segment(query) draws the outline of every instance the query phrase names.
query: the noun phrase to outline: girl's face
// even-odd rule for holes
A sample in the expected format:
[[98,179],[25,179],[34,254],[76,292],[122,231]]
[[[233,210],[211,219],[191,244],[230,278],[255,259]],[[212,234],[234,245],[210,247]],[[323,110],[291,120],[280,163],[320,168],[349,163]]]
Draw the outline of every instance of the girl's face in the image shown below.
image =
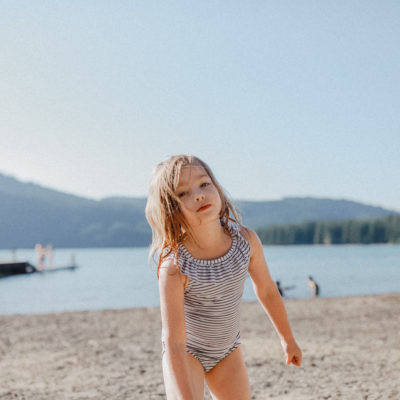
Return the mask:
[[218,191],[211,179],[203,167],[199,166],[186,166],[182,168],[180,177],[179,184],[176,190],[176,194],[181,201],[181,209],[184,217],[189,225],[194,227],[204,223],[217,219],[219,220],[219,216],[222,205],[221,199]]

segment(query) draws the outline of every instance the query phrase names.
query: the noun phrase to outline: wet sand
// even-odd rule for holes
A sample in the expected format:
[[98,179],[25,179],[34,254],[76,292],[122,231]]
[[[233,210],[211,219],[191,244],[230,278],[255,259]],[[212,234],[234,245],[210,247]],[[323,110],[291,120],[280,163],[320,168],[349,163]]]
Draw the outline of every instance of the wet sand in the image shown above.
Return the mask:
[[[286,367],[278,338],[271,324],[258,303],[244,303],[242,313],[242,346],[250,378],[253,399],[277,398],[282,399],[400,399],[398,380],[400,374],[400,294],[284,301],[297,340],[303,351],[303,367]],[[133,309],[29,315],[0,316],[0,399],[52,400],[75,399],[165,399],[161,368],[160,317],[158,308]]]

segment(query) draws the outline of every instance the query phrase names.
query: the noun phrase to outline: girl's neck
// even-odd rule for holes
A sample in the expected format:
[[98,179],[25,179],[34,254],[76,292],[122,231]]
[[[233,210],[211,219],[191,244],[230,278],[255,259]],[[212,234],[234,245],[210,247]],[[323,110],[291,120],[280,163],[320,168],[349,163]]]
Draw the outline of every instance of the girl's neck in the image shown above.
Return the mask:
[[216,258],[226,253],[229,249],[231,247],[232,241],[231,237],[226,234],[221,224],[219,218],[218,220],[192,228],[194,240],[188,237],[184,240],[184,244],[188,251],[196,258]]

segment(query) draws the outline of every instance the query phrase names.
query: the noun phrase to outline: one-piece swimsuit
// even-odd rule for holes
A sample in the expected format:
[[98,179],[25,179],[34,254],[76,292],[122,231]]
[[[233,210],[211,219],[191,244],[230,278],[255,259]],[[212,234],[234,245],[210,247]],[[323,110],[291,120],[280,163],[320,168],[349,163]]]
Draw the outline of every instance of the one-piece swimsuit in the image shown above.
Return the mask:
[[[178,247],[178,260],[180,271],[190,279],[184,291],[184,304],[186,335],[186,350],[203,364],[203,370],[207,372],[239,346],[240,342],[240,314],[242,297],[250,259],[250,244],[243,236],[236,225],[229,225],[228,228],[232,238],[232,244],[227,254],[215,259],[197,259],[192,256],[182,243]],[[162,333],[163,355],[165,351],[165,341]],[[175,258],[176,254],[170,253],[169,257]]]

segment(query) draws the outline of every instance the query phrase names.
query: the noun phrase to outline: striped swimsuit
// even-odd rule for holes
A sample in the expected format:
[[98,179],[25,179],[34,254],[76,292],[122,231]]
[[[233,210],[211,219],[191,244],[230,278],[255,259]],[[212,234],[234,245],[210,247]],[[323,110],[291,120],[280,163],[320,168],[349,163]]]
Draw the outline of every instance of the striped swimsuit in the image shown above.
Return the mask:
[[[242,236],[237,228],[229,225],[229,230],[232,237],[232,245],[228,252],[219,258],[210,260],[204,259],[195,259],[181,243],[178,250],[179,264],[181,273],[189,276],[189,282],[184,292],[184,305],[186,332],[186,351],[199,360],[206,372],[210,371],[217,363],[223,359],[240,345],[240,308],[245,280],[247,275],[250,256],[250,246],[247,240]],[[165,350],[165,345],[162,335],[163,354]]]

